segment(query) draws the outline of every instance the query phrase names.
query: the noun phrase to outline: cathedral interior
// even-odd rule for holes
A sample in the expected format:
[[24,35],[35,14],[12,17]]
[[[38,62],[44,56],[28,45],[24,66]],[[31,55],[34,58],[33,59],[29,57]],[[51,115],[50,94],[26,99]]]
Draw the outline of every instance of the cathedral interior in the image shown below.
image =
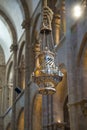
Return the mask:
[[0,130],[87,130],[87,0],[0,0]]

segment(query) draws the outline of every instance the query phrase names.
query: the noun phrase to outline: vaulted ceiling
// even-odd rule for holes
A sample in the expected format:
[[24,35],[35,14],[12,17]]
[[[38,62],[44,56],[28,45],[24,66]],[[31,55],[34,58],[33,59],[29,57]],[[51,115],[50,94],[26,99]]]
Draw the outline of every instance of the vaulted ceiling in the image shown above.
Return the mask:
[[4,51],[6,63],[8,61],[10,54],[11,56],[10,51],[10,49],[11,43],[12,45],[15,40],[14,37],[15,39],[16,37],[17,43],[23,33],[24,30],[23,30],[21,25],[24,19],[31,17],[37,5],[40,0],[0,0],[0,44],[2,47]]

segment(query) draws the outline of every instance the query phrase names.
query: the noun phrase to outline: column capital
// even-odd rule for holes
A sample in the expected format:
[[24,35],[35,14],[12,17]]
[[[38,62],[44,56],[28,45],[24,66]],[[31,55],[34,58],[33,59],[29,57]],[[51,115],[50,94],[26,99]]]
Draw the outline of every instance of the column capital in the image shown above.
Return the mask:
[[18,45],[13,43],[10,47],[10,51],[12,52],[13,51],[17,51],[18,47]]
[[26,18],[22,23],[22,28],[25,29],[29,29],[31,25],[31,20],[29,19],[26,20]]

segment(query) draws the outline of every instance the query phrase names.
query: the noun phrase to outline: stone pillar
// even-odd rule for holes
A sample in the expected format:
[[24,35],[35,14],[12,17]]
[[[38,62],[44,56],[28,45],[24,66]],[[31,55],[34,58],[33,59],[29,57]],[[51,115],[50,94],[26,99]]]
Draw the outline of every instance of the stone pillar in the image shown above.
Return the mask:
[[3,100],[2,99],[3,104],[3,108],[2,112],[4,113],[7,109],[9,106],[9,90],[8,85],[4,85],[6,86],[3,86],[2,90],[3,94],[2,92],[2,98]]
[[3,130],[4,129],[3,118],[4,117],[0,116],[0,130]]
[[[77,78],[76,63],[76,52],[75,47],[76,49],[75,45],[77,45],[77,33],[75,29],[75,32],[72,34],[71,35],[69,41],[69,43],[67,43],[71,45],[68,45],[67,44],[68,50],[68,56],[67,54],[68,58],[68,62],[67,66],[68,65],[67,75],[68,79],[67,77],[68,81],[68,94],[69,104],[75,103],[78,99],[77,90]],[[69,110],[70,120],[70,124],[71,130],[79,130],[78,123],[78,107],[75,105],[69,105]]]
[[60,44],[59,43],[60,38],[59,40],[60,37],[60,16],[57,14],[55,14],[53,20],[53,31],[54,35],[53,33],[54,37],[54,44],[56,45]]
[[16,130],[16,106],[15,102],[16,98],[16,94],[15,90],[16,84],[17,78],[16,80],[17,76],[16,77],[17,72],[16,74],[17,68],[17,42],[14,42],[11,47],[11,51],[13,51],[13,99],[12,112],[11,124],[11,128],[12,130]]
[[32,62],[33,58],[32,47],[30,39],[30,26],[31,22],[28,20],[24,20],[22,25],[25,30],[25,43],[26,41],[25,46],[25,97],[24,112],[24,119],[25,117],[24,121],[25,119],[24,126],[24,130],[31,130],[31,123],[32,125],[31,120],[31,109],[30,105],[31,107],[30,100],[30,89],[31,75],[33,71],[33,66]]
[[[3,101],[2,96],[3,94],[2,87],[0,87],[0,105],[1,103],[0,111],[0,115],[4,114],[3,113],[3,106],[2,108],[3,104],[2,99]],[[1,84],[0,83],[0,85],[1,85]]]

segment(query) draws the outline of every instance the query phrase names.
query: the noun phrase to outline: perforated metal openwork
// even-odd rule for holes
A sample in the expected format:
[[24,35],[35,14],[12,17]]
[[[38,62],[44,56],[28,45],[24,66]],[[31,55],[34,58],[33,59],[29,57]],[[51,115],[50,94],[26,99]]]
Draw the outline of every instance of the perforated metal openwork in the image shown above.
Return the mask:
[[41,40],[40,44],[39,41],[36,48],[36,50],[38,53],[36,55],[36,63],[35,70],[32,75],[32,78],[35,83],[39,86],[39,93],[42,94],[46,95],[49,94],[53,94],[57,91],[56,90],[55,88],[58,83],[62,80],[63,74],[55,64],[55,60],[53,59],[55,59],[54,44],[52,34],[52,29],[51,24],[53,16],[53,12],[52,11],[47,5],[47,0],[44,0],[42,15],[42,19],[43,19],[42,21],[40,33]]

